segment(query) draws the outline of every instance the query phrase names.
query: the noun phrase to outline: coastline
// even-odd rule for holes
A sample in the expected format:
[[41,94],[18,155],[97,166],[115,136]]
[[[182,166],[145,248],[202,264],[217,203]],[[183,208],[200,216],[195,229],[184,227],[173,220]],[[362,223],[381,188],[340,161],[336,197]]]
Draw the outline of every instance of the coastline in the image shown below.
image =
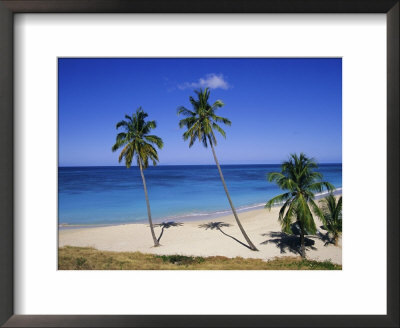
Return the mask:
[[[193,222],[200,221],[211,220],[229,215],[231,212],[231,208],[225,209],[214,212],[206,213],[191,213],[180,215],[171,216],[167,216],[162,218],[153,218],[153,222],[154,224],[171,221],[179,222],[183,223],[188,222]],[[61,230],[90,228],[104,227],[124,225],[129,224],[147,224],[149,219],[137,220],[139,221],[129,222],[101,223],[87,224],[73,224],[63,223],[58,225],[58,229]],[[237,213],[244,213],[252,211],[258,209],[264,208],[265,202],[261,203],[257,203],[246,205],[236,208]],[[315,194],[315,199],[318,200],[322,198],[330,192],[327,191]],[[342,195],[342,187],[333,190],[333,193],[335,196]],[[277,207],[281,205],[278,204],[273,207]]]
[[[59,229],[59,247],[69,246],[90,247],[105,251],[153,253],[160,255],[213,256],[256,258],[267,260],[282,256],[299,256],[295,246],[298,236],[282,236],[281,228],[277,218],[280,207],[276,206],[269,211],[263,208],[252,209],[240,213],[239,217],[248,235],[259,250],[255,252],[250,250],[238,242],[244,240],[232,214],[198,220],[182,221],[182,226],[165,229],[160,242],[162,247],[153,247],[150,231],[147,223],[130,223],[98,227],[66,229]],[[307,258],[320,261],[329,260],[340,265],[342,261],[341,239],[338,246],[326,245],[322,239],[317,236],[307,236]],[[212,221],[223,222],[231,226],[221,228],[225,234],[217,230],[206,229],[199,226]],[[155,232],[158,238],[161,232],[161,227],[156,227]],[[322,233],[326,233],[318,227],[323,224],[316,219],[318,230]]]

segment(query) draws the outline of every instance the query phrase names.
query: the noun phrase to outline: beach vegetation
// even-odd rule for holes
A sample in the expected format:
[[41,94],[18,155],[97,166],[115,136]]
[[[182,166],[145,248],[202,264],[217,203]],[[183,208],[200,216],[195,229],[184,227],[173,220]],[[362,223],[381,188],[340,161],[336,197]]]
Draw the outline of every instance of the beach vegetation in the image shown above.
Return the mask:
[[320,206],[323,214],[324,229],[327,230],[329,235],[331,235],[331,242],[337,246],[339,238],[342,232],[342,196],[336,198],[331,192],[328,196],[319,201]]
[[114,152],[122,148],[118,160],[120,163],[123,159],[127,168],[131,167],[133,161],[135,160],[139,168],[142,179],[147,208],[148,217],[150,229],[154,244],[155,247],[160,245],[155,235],[152,221],[151,212],[146,182],[143,171],[149,166],[149,160],[155,166],[159,160],[157,150],[163,148],[163,142],[161,138],[150,133],[157,125],[155,120],[145,120],[148,116],[140,106],[132,116],[125,115],[125,120],[119,121],[116,125],[116,129],[122,129],[123,131],[117,134],[115,143],[112,147],[112,151]]
[[295,154],[291,154],[288,160],[282,163],[280,172],[271,172],[266,175],[269,182],[275,182],[280,188],[286,192],[274,197],[267,202],[265,206],[269,210],[275,205],[281,206],[278,217],[279,222],[281,223],[282,231],[287,234],[293,234],[292,224],[297,223],[300,235],[300,254],[302,258],[306,258],[305,245],[305,234],[316,234],[317,230],[313,215],[317,215],[323,221],[323,214],[321,210],[315,202],[315,192],[322,192],[325,188],[330,191],[334,190],[334,186],[328,182],[322,181],[322,174],[316,171],[318,169],[318,165],[314,159],[306,156],[302,153],[299,155]]
[[179,265],[186,265],[199,263],[203,263],[206,259],[203,257],[198,257],[179,255],[154,255],[158,258],[162,259],[164,263],[166,262]]
[[[58,257],[58,269],[61,270],[341,270],[343,266],[327,261],[316,261],[290,256],[277,257],[267,261],[260,259],[236,257],[231,258],[220,256],[203,257],[179,255],[161,255],[147,254],[139,252],[121,252],[101,251],[93,248],[83,247],[75,247],[67,246],[59,248]],[[85,258],[85,263],[78,265],[77,258]]]
[[85,264],[87,260],[85,260],[87,259],[83,257],[80,257],[76,258],[76,265],[78,268],[82,268]]
[[195,90],[196,98],[190,96],[189,100],[193,108],[193,110],[188,109],[183,106],[178,107],[178,115],[186,116],[179,121],[179,128],[186,128],[186,130],[183,134],[183,138],[185,141],[189,140],[189,147],[192,147],[196,140],[202,143],[204,147],[210,146],[227,198],[238,226],[250,249],[256,251],[257,249],[248,236],[241,223],[229,193],[217,156],[215,150],[215,146],[217,146],[217,140],[215,132],[219,132],[225,139],[226,135],[220,124],[231,126],[231,121],[227,118],[217,115],[217,111],[225,105],[220,99],[211,104],[209,102],[210,92],[209,88]]

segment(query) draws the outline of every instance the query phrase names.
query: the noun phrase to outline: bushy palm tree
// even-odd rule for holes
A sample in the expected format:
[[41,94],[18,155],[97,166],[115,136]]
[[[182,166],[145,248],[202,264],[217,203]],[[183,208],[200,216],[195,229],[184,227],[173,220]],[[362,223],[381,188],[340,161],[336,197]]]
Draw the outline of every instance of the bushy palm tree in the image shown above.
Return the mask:
[[122,128],[124,131],[117,134],[116,141],[112,148],[113,152],[121,148],[122,148],[118,161],[120,162],[125,158],[125,164],[127,168],[130,168],[133,160],[135,160],[140,169],[144,190],[151,233],[154,242],[154,246],[159,246],[159,243],[155,235],[151,217],[151,213],[147,189],[146,182],[143,170],[147,168],[150,160],[155,167],[158,161],[158,155],[156,147],[160,149],[163,147],[163,142],[161,138],[155,135],[151,135],[150,131],[156,128],[156,123],[154,120],[150,121],[146,121],[147,115],[140,106],[132,116],[125,115],[125,119],[116,124],[117,129]]
[[305,259],[305,242],[304,237],[306,233],[316,234],[316,227],[313,216],[313,212],[323,220],[323,213],[314,201],[315,196],[314,192],[320,192],[325,188],[332,190],[335,188],[330,183],[322,181],[322,174],[316,171],[318,166],[314,159],[308,157],[302,153],[298,156],[297,154],[291,154],[288,160],[281,164],[281,172],[273,172],[268,174],[268,182],[275,182],[282,189],[288,191],[271,199],[264,206],[270,210],[273,205],[282,204],[278,218],[282,227],[282,231],[288,234],[292,234],[291,224],[296,221],[300,227],[301,255]]
[[217,145],[217,140],[214,132],[217,131],[225,138],[226,134],[219,124],[222,123],[229,126],[231,125],[231,121],[226,118],[217,115],[216,113],[218,109],[224,106],[224,103],[220,100],[215,101],[212,105],[209,104],[210,90],[207,88],[203,90],[195,91],[197,99],[190,97],[189,100],[194,110],[190,110],[182,106],[178,108],[178,114],[187,117],[179,121],[179,128],[187,127],[183,135],[184,141],[189,140],[189,148],[193,145],[196,140],[202,143],[206,148],[210,145],[220,176],[225,191],[235,219],[242,233],[248,244],[250,249],[257,250],[256,248],[247,235],[239,219],[228,191],[221,168],[218,161],[214,147]]
[[336,198],[331,192],[326,198],[320,200],[321,208],[323,214],[324,222],[324,227],[332,236],[333,242],[337,246],[339,237],[342,231],[342,196],[340,196],[337,201]]

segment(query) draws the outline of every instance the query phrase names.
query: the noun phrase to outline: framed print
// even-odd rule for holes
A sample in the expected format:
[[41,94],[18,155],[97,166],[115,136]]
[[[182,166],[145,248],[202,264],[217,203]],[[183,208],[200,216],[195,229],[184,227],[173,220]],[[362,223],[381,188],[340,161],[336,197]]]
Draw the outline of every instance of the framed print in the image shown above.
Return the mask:
[[141,326],[145,325],[210,326],[398,326],[398,236],[399,102],[398,89],[399,1],[316,1],[284,1],[194,3],[149,1],[91,1],[86,3],[63,1],[1,1],[1,140],[3,152],[1,159],[1,323],[7,326]]

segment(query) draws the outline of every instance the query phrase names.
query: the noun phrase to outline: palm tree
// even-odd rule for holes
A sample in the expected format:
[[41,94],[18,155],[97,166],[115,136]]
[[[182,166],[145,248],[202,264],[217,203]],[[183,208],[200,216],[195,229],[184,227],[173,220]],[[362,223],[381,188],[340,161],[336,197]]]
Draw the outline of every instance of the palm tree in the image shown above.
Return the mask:
[[336,202],[336,198],[331,192],[326,198],[320,200],[321,208],[323,214],[324,222],[324,227],[332,236],[333,241],[336,246],[338,245],[339,234],[340,235],[342,231],[342,195]]
[[149,134],[151,130],[156,128],[156,121],[146,121],[148,114],[144,112],[140,106],[132,116],[125,115],[126,120],[122,120],[116,124],[116,129],[123,128],[124,132],[117,133],[116,141],[112,148],[113,152],[123,147],[118,160],[120,162],[125,159],[126,168],[130,168],[133,160],[135,158],[141,174],[144,190],[151,233],[155,247],[160,245],[155,235],[151,217],[151,213],[145,177],[143,171],[143,170],[147,168],[150,160],[151,160],[154,166],[157,164],[158,158],[156,147],[160,149],[163,147],[163,142],[161,138],[157,136]]
[[216,154],[214,147],[217,145],[217,140],[213,131],[218,131],[225,139],[226,135],[225,132],[217,123],[222,123],[229,126],[231,125],[231,121],[226,118],[222,117],[216,115],[216,111],[220,108],[224,106],[224,104],[221,100],[217,100],[214,104],[210,105],[208,101],[210,96],[210,92],[208,88],[203,90],[195,91],[197,99],[190,97],[189,100],[193,107],[193,111],[181,106],[178,109],[178,115],[186,116],[187,117],[179,121],[179,128],[187,127],[183,135],[185,141],[189,139],[189,148],[193,145],[196,140],[202,143],[206,149],[210,144],[223,186],[225,191],[235,219],[239,227],[251,250],[257,251],[257,249],[247,235],[239,219],[229,194]]
[[300,254],[305,259],[305,234],[316,234],[316,227],[313,216],[313,212],[323,220],[323,214],[314,201],[315,196],[313,192],[320,192],[325,188],[332,190],[335,188],[330,183],[321,181],[322,177],[321,173],[314,171],[318,166],[314,159],[308,157],[302,153],[298,156],[297,154],[291,154],[288,160],[282,163],[281,172],[272,172],[268,174],[268,181],[277,183],[280,188],[288,191],[271,199],[266,203],[265,207],[270,210],[273,205],[283,204],[280,210],[278,219],[282,226],[282,231],[288,234],[292,234],[291,224],[294,220],[300,226],[300,237],[301,245]]

